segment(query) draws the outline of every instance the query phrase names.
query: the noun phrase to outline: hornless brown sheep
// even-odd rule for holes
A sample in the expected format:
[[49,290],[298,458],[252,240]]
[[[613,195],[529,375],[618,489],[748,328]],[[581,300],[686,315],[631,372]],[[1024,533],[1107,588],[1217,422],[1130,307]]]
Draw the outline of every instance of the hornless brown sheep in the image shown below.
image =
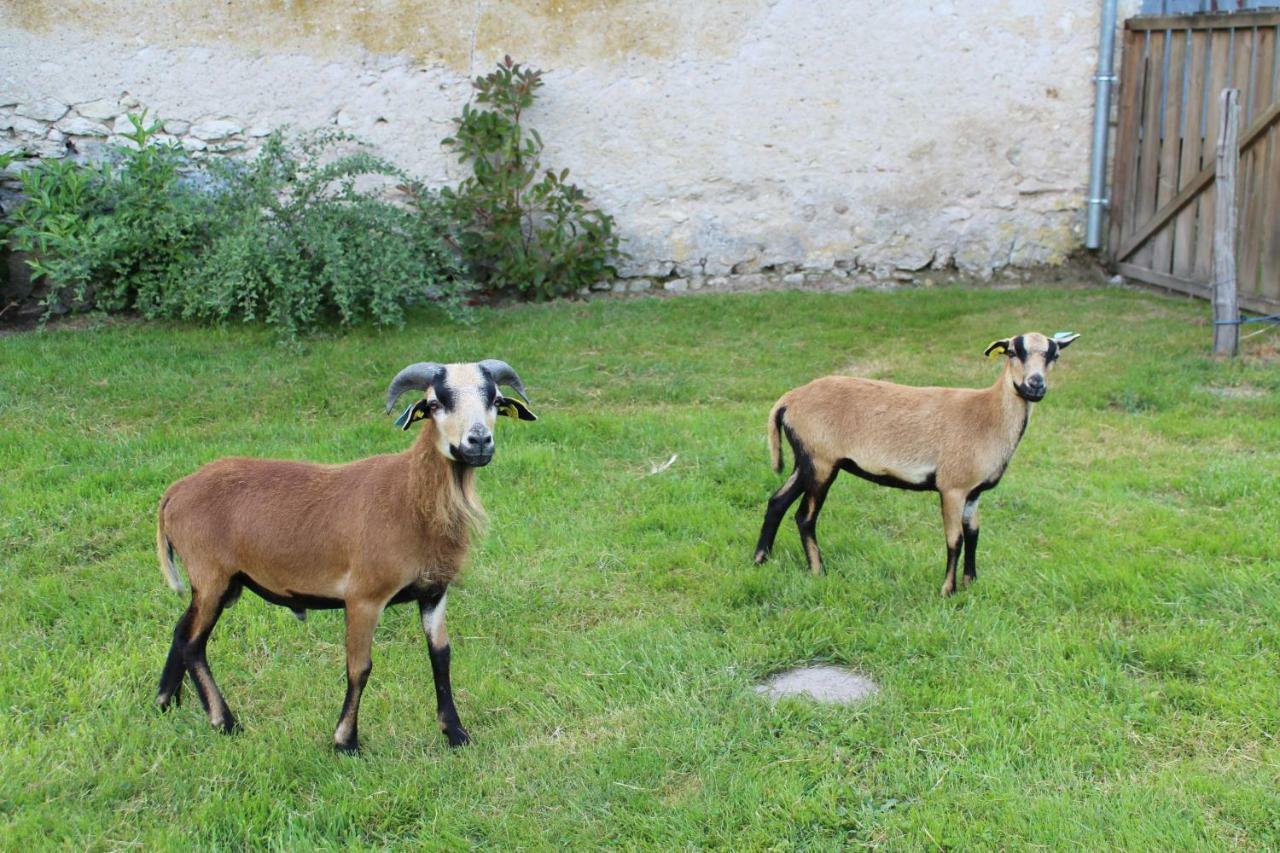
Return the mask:
[[878,484],[904,489],[937,491],[941,497],[947,556],[942,596],[950,596],[956,589],[956,567],[963,545],[966,583],[976,579],[976,552],[979,528],[977,509],[981,493],[997,486],[1027,426],[1033,404],[1045,398],[1045,375],[1059,355],[1078,335],[1061,332],[1051,339],[1034,332],[992,343],[985,352],[1008,356],[1002,374],[990,388],[978,389],[905,386],[882,381],[838,376],[824,377],[782,395],[769,414],[767,429],[774,470],[782,471],[780,432],[784,432],[794,452],[795,469],[768,503],[754,559],[761,564],[768,558],[779,524],[789,505],[804,495],[795,517],[812,572],[822,573],[822,560],[816,537],[816,521],[832,483],[841,469]]

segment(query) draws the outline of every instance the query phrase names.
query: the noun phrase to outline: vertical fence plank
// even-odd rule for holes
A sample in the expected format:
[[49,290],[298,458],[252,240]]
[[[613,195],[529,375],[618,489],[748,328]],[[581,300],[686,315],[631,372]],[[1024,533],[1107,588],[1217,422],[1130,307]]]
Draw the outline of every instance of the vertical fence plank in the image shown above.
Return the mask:
[[[1163,116],[1160,127],[1160,142],[1156,188],[1155,209],[1159,210],[1177,193],[1180,152],[1180,134],[1182,121],[1186,50],[1186,36],[1184,31],[1171,31],[1168,38],[1167,69],[1165,76]],[[1174,230],[1171,223],[1160,228],[1153,237],[1151,269],[1163,273],[1171,273],[1174,241]]]
[[1222,91],[1221,128],[1217,145],[1216,176],[1216,218],[1214,242],[1214,274],[1213,291],[1214,355],[1236,356],[1238,350],[1239,326],[1233,322],[1239,319],[1236,288],[1236,266],[1237,214],[1236,183],[1239,154],[1238,139],[1240,117],[1239,90],[1233,88]]
[[[1267,226],[1267,173],[1271,157],[1272,134],[1268,132],[1243,155],[1241,188],[1243,192],[1241,230],[1239,249],[1239,285],[1243,294],[1254,295],[1260,292],[1264,230]],[[1271,105],[1274,97],[1273,88],[1275,56],[1275,28],[1259,28],[1254,35],[1254,52],[1250,85],[1250,119],[1243,123],[1248,126]]]
[[[1134,217],[1131,221],[1135,227],[1140,225],[1155,212],[1157,200],[1162,129],[1161,108],[1166,82],[1166,49],[1171,36],[1168,31],[1152,32],[1148,48],[1147,81],[1141,123],[1143,135],[1139,153],[1138,180],[1136,190]],[[1130,262],[1149,269],[1153,260],[1153,247],[1150,240],[1134,252]]]
[[[1207,120],[1205,124],[1204,165],[1208,165],[1213,159],[1219,133],[1221,104],[1219,94],[1229,83],[1232,40],[1232,31],[1228,29],[1211,29],[1212,41],[1210,70],[1207,84]],[[1200,202],[1200,219],[1198,227],[1194,278],[1203,281],[1210,280],[1213,272],[1212,255],[1216,203],[1212,194],[1216,191],[1211,188],[1205,191]]]
[[[1205,83],[1209,62],[1210,32],[1188,30],[1188,61],[1186,81],[1186,110],[1182,124],[1182,145],[1178,189],[1180,192],[1202,168],[1204,134],[1202,129]],[[1197,220],[1202,199],[1198,198],[1177,215],[1174,226],[1174,254],[1172,262],[1172,275],[1191,279],[1194,271]]]
[[1109,245],[1113,253],[1134,226],[1132,222],[1139,114],[1139,105],[1144,86],[1146,34],[1125,29],[1122,62],[1119,84],[1120,92],[1112,186],[1110,194],[1110,226]]
[[[1264,170],[1262,212],[1258,226],[1261,243],[1258,274],[1259,296],[1273,300],[1280,300],[1280,222],[1272,213],[1280,203],[1280,126],[1272,125],[1267,134],[1267,162]],[[1272,65],[1271,85],[1272,101],[1280,100],[1280,32],[1271,27],[1271,59]]]

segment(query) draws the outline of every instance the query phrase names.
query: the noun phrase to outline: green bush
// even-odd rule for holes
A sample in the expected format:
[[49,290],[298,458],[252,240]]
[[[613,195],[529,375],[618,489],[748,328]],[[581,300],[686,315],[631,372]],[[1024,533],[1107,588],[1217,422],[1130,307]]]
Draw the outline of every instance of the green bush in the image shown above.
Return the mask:
[[492,289],[515,291],[534,298],[546,298],[571,292],[616,273],[610,262],[621,255],[613,218],[590,205],[582,189],[567,181],[568,170],[541,170],[542,141],[537,131],[523,125],[524,113],[533,104],[536,90],[543,86],[542,72],[524,67],[507,56],[494,72],[473,81],[476,101],[489,109],[464,107],[453,136],[442,141],[474,172],[454,189],[445,189],[440,195],[457,232],[456,240],[476,280]]
[[436,198],[417,191],[414,205],[396,205],[383,198],[389,183],[405,183],[403,173],[336,133],[312,134],[290,144],[279,132],[268,138],[256,158],[247,162],[217,157],[194,163],[180,148],[155,141],[158,124],[146,125],[145,115],[133,117],[132,148],[120,148],[101,165],[48,160],[22,174],[23,201],[9,221],[9,245],[30,254],[29,265],[46,282],[45,317],[58,310],[136,311],[147,317],[264,320],[288,340],[325,322],[399,324],[410,305],[432,299],[456,316],[468,286],[446,241]]
[[93,165],[68,161],[45,161],[21,175],[24,200],[11,217],[9,240],[14,249],[29,253],[32,274],[44,278],[48,288],[43,301],[46,317],[55,310],[97,308],[108,311],[139,310],[151,317],[165,293],[180,285],[179,265],[199,249],[201,234],[201,198],[180,179],[188,160],[180,149],[153,141],[160,124],[147,125],[145,114],[129,116],[134,130],[126,136],[136,147],[118,149],[114,158]]
[[219,320],[235,317],[266,320],[290,338],[328,318],[349,326],[367,320],[380,325],[400,324],[406,307],[431,297],[455,315],[468,288],[442,235],[444,228],[432,197],[417,195],[418,209],[388,203],[376,189],[361,185],[406,180],[394,166],[362,150],[337,156],[334,149],[353,140],[339,133],[312,134],[290,145],[278,131],[267,139],[254,161],[220,160],[210,165],[209,243],[192,267],[188,284],[174,292],[173,306],[181,316]]

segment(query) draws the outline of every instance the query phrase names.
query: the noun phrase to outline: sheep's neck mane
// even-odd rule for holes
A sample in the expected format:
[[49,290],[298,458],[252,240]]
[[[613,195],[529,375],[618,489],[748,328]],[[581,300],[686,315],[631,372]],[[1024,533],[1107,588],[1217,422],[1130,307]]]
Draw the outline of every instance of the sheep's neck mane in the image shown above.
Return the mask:
[[475,469],[444,457],[437,448],[437,432],[434,422],[428,420],[424,425],[415,443],[407,452],[412,472],[410,485],[412,500],[428,526],[455,541],[466,542],[469,532],[479,532],[485,521],[485,514],[475,489]]

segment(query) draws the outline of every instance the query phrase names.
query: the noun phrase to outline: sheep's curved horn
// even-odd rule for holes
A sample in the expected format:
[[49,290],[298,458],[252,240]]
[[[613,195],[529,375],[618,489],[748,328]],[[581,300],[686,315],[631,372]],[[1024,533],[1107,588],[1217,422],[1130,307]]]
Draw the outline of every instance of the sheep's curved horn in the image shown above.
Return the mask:
[[387,394],[386,409],[387,413],[391,412],[399,396],[406,391],[411,390],[425,391],[444,370],[444,366],[437,363],[427,362],[420,362],[408,366],[399,372],[390,383]]
[[527,394],[521,380],[515,371],[504,361],[496,359],[487,359],[479,362],[479,366],[490,373],[495,383],[500,385],[506,384],[515,389],[524,401],[528,402]]

